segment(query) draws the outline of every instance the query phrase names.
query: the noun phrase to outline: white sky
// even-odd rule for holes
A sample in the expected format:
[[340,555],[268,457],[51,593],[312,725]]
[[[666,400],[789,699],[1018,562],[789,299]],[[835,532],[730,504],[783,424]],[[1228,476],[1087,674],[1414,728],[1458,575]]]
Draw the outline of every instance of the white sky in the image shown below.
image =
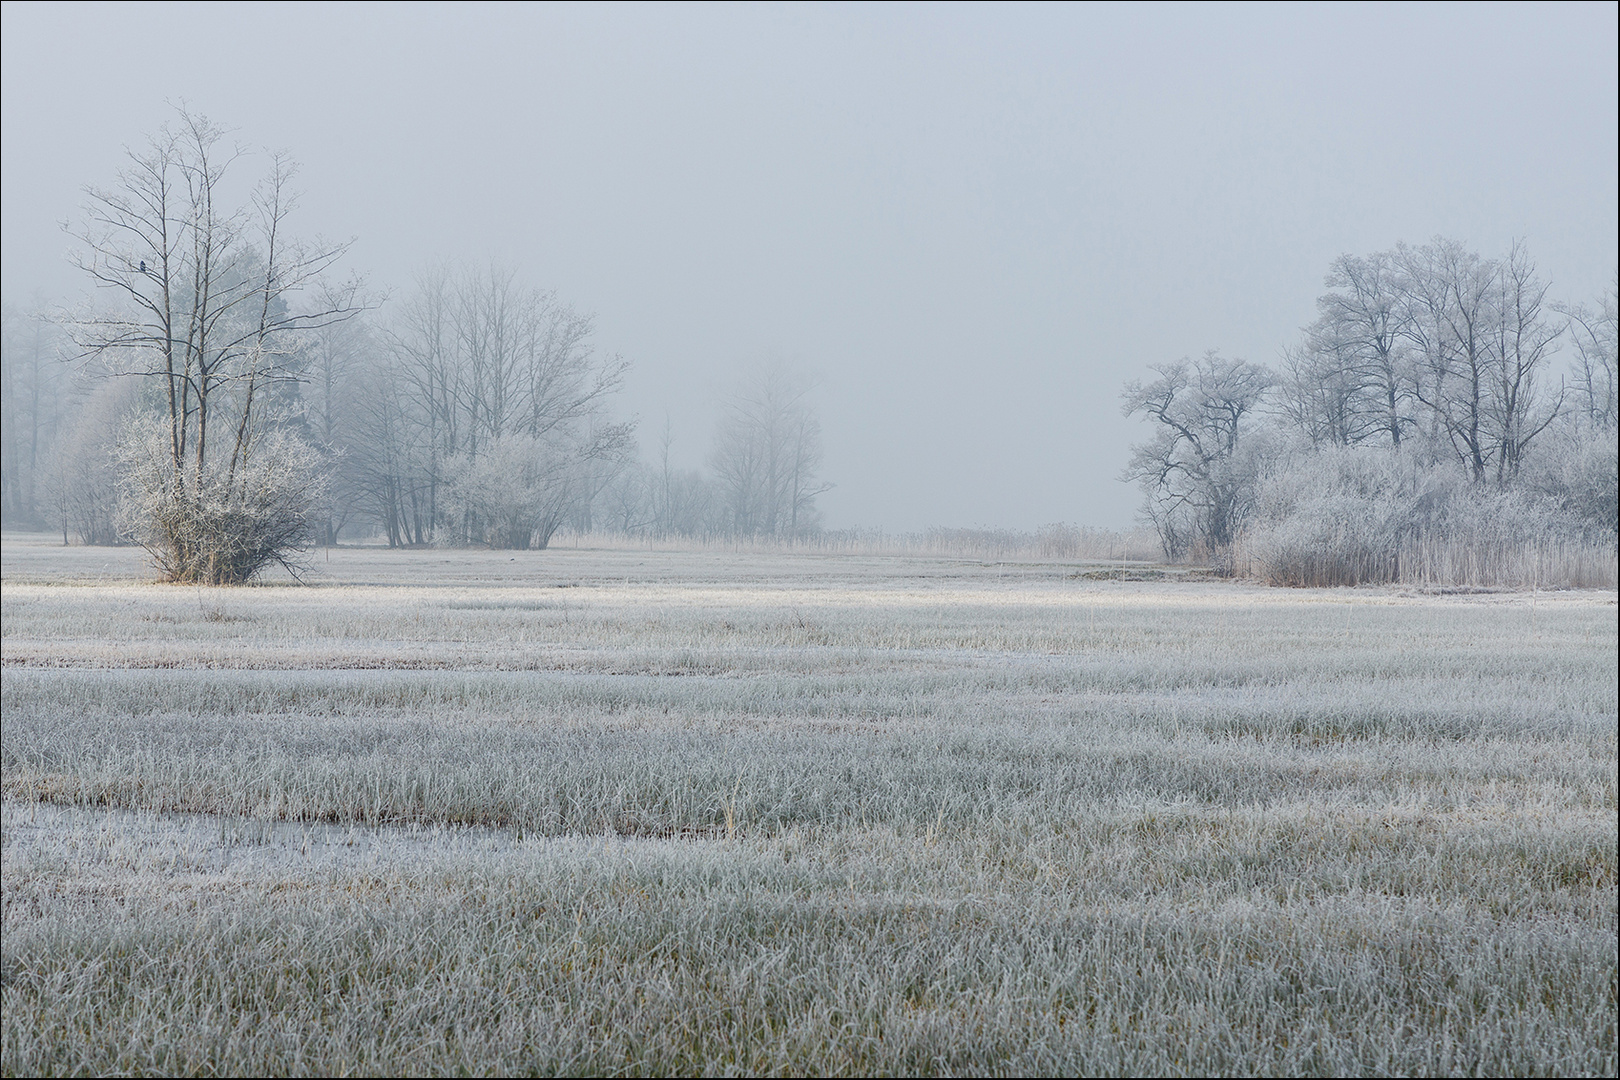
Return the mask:
[[140,145],[182,99],[256,146],[286,147],[304,165],[301,231],[359,238],[350,265],[398,296],[430,260],[499,258],[597,317],[599,346],[635,364],[621,409],[640,415],[649,451],[668,412],[684,462],[701,463],[718,397],[750,361],[781,356],[821,373],[829,524],[916,528],[931,524],[1129,523],[1138,494],[1115,479],[1141,429],[1118,415],[1119,385],[1147,367],[1211,348],[1269,363],[1307,321],[1331,258],[1447,234],[1494,255],[1523,237],[1561,300],[1591,300],[1614,279],[1617,255],[1617,5],[1263,7],[426,7],[411,5],[5,5],[0,20],[0,202],[4,297],[13,304],[78,291],[60,224],[77,216],[84,185],[110,181],[126,145]]

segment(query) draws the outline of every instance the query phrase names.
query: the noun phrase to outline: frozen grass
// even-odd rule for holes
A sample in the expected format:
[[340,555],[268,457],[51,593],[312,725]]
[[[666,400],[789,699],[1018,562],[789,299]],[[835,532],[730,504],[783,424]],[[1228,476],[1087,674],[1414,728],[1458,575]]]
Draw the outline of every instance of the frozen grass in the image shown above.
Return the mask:
[[139,563],[7,537],[3,554],[4,1018],[4,1072],[244,1072],[1613,1074],[1616,1070],[1616,609],[1613,591],[1426,596],[1389,589],[1269,590],[1221,583],[1097,581],[1095,565],[764,553],[556,550],[526,555],[336,550],[318,585],[202,590],[142,585]]

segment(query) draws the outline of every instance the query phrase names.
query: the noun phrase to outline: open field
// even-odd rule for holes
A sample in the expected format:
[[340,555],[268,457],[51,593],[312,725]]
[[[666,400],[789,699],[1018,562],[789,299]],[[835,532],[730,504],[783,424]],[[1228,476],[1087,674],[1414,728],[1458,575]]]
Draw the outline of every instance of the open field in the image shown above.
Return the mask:
[[3,1044],[0,1071],[17,1073],[250,1072],[1615,1074],[1617,1054],[1617,612],[1615,591],[1422,593],[1402,589],[1278,590],[1084,564],[738,552],[334,550],[310,580],[222,590],[148,585],[138,552],[53,547],[43,538],[7,535],[0,550],[3,617]]

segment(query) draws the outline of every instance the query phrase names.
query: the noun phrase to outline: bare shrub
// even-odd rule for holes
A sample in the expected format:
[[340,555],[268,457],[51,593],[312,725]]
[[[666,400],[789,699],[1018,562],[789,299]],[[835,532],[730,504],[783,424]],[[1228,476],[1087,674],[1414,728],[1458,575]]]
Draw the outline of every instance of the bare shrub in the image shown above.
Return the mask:
[[217,585],[244,583],[274,563],[297,575],[294,559],[309,541],[323,504],[327,482],[318,452],[288,432],[270,432],[254,440],[249,452],[226,468],[215,460],[199,472],[174,468],[167,451],[168,429],[160,422],[145,420],[130,424],[118,450],[121,468],[119,516],[122,529],[149,552],[165,581]]

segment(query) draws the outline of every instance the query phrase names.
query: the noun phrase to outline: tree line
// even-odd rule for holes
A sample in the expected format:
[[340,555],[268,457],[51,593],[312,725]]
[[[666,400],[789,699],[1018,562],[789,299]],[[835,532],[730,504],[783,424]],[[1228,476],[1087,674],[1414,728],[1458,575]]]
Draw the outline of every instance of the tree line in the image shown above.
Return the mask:
[[1511,547],[1557,539],[1613,552],[1616,532],[1616,293],[1613,286],[1595,305],[1557,305],[1522,243],[1491,259],[1456,241],[1438,238],[1428,244],[1337,258],[1329,268],[1316,316],[1273,368],[1211,353],[1151,369],[1156,377],[1126,384],[1123,411],[1149,421],[1152,435],[1134,447],[1125,476],[1144,489],[1143,518],[1157,530],[1167,558],[1208,560],[1236,572],[1247,559],[1273,580],[1315,583],[1402,579],[1423,543],[1452,542]]
[[348,244],[296,241],[288,229],[296,167],[279,155],[242,205],[227,203],[227,178],[244,154],[210,121],[185,112],[129,158],[110,188],[89,190],[77,258],[102,303],[74,312],[4,310],[1,512],[8,527],[50,526],[83,543],[139,542],[172,581],[231,582],[288,560],[307,542],[334,543],[342,536],[376,536],[392,545],[471,544],[514,549],[543,548],[563,526],[663,535],[795,537],[818,529],[822,432],[810,402],[811,380],[783,364],[758,366],[725,402],[705,471],[674,468],[667,422],[655,464],[641,461],[635,424],[613,411],[629,364],[595,349],[595,318],[501,267],[431,267],[403,300],[383,302],[333,273]]
[[[594,317],[496,265],[427,268],[404,297],[384,302],[335,272],[349,245],[297,239],[290,230],[297,166],[278,154],[242,203],[225,198],[244,153],[208,120],[181,110],[177,121],[132,153],[110,187],[89,190],[76,257],[101,302],[74,312],[4,309],[0,513],[9,527],[50,526],[83,543],[142,543],[172,581],[234,582],[289,559],[304,545],[367,535],[394,546],[453,544],[543,549],[561,528],[662,537],[801,537],[819,530],[822,442],[808,378],[784,365],[760,366],[727,397],[703,470],[677,468],[667,420],[650,460],[642,454],[636,424],[614,412],[629,364],[596,348]],[[1442,544],[1503,553],[1550,541],[1599,550],[1612,568],[1616,537],[1616,288],[1591,305],[1557,305],[1523,245],[1490,259],[1454,240],[1335,259],[1312,321],[1271,367],[1212,353],[1151,369],[1154,377],[1126,384],[1124,410],[1151,423],[1122,477],[1143,487],[1143,513],[1167,556],[1302,584],[1402,579]]]

